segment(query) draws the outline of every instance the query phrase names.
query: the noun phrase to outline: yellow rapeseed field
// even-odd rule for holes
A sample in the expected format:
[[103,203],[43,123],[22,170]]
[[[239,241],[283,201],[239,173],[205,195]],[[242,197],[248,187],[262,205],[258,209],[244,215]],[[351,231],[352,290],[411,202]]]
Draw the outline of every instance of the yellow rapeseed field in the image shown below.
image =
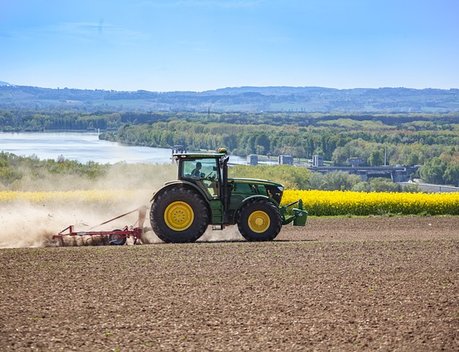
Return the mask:
[[287,204],[301,198],[305,208],[310,215],[327,216],[352,214],[357,215],[400,214],[419,214],[444,215],[448,214],[455,215],[459,215],[459,193],[404,193],[372,192],[368,193],[362,192],[343,191],[293,190],[286,190],[282,202],[283,204]]
[[0,204],[2,203],[16,201],[24,201],[32,203],[63,202],[68,202],[70,203],[75,201],[92,202],[103,202],[120,200],[129,196],[129,191],[97,190],[80,190],[78,191],[67,191],[47,192],[43,191],[33,192],[27,191],[23,192],[15,191],[0,191]]
[[[418,193],[371,193],[344,191],[291,190],[286,190],[281,204],[287,204],[299,199],[303,200],[304,206],[310,215],[324,216],[345,215],[349,214],[358,215],[406,214],[459,215],[459,193],[436,193],[432,194]],[[78,202],[105,203],[115,202],[132,199],[133,193],[129,190],[83,190],[81,191],[33,192],[0,191],[0,204],[18,201],[41,204],[62,202],[67,203]]]

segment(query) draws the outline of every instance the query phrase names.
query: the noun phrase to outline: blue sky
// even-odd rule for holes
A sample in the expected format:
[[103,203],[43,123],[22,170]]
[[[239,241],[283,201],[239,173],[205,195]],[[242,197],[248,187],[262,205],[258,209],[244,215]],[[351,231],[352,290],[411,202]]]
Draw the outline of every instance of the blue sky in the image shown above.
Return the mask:
[[225,87],[252,86],[317,86],[339,88],[370,87],[459,88],[459,0],[186,0],[0,0],[0,80],[15,84],[56,88],[60,87],[98,89],[167,91],[184,90],[200,91]]

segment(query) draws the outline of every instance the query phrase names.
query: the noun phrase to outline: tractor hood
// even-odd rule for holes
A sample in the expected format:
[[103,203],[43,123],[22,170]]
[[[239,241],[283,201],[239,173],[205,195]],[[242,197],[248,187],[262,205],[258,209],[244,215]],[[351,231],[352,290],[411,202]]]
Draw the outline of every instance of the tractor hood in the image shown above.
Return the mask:
[[228,178],[229,183],[230,182],[243,183],[254,184],[269,185],[277,187],[282,189],[282,191],[284,187],[282,184],[268,180],[259,179],[251,178]]
[[251,178],[229,178],[228,183],[232,188],[232,196],[241,195],[245,198],[258,195],[266,196],[274,200],[278,205],[281,202],[284,189],[283,185],[278,183],[267,180],[263,180]]

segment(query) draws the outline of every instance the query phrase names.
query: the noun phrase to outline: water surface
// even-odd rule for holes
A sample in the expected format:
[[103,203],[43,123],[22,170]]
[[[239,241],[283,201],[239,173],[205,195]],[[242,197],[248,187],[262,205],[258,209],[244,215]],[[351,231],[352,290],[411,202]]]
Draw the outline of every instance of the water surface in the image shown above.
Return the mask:
[[[35,133],[8,133],[0,132],[0,151],[9,152],[21,156],[35,156],[41,159],[52,159],[57,160],[61,155],[66,159],[75,160],[84,163],[90,161],[113,164],[118,162],[137,163],[153,163],[162,164],[171,162],[171,150],[166,148],[155,148],[136,146],[128,146],[113,142],[99,140],[97,133],[62,132],[60,133],[51,132]],[[231,156],[231,162],[236,163],[245,163],[245,160],[239,157]]]

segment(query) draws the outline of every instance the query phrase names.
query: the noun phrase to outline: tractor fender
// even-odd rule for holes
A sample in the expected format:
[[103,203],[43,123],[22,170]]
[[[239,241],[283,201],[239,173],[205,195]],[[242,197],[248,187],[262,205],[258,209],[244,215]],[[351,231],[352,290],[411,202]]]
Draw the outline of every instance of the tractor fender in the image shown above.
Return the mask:
[[150,202],[154,202],[158,196],[158,195],[162,193],[166,190],[177,186],[180,185],[180,186],[192,189],[202,196],[203,198],[206,202],[207,204],[207,198],[205,194],[202,190],[192,183],[187,181],[180,180],[176,180],[174,181],[166,182],[162,188],[155,192],[154,193],[150,201]]
[[242,208],[247,204],[255,200],[257,200],[262,199],[272,203],[277,207],[279,207],[279,206],[274,200],[267,196],[263,195],[255,195],[245,198],[237,210],[235,211],[234,220],[235,224],[237,222]]

